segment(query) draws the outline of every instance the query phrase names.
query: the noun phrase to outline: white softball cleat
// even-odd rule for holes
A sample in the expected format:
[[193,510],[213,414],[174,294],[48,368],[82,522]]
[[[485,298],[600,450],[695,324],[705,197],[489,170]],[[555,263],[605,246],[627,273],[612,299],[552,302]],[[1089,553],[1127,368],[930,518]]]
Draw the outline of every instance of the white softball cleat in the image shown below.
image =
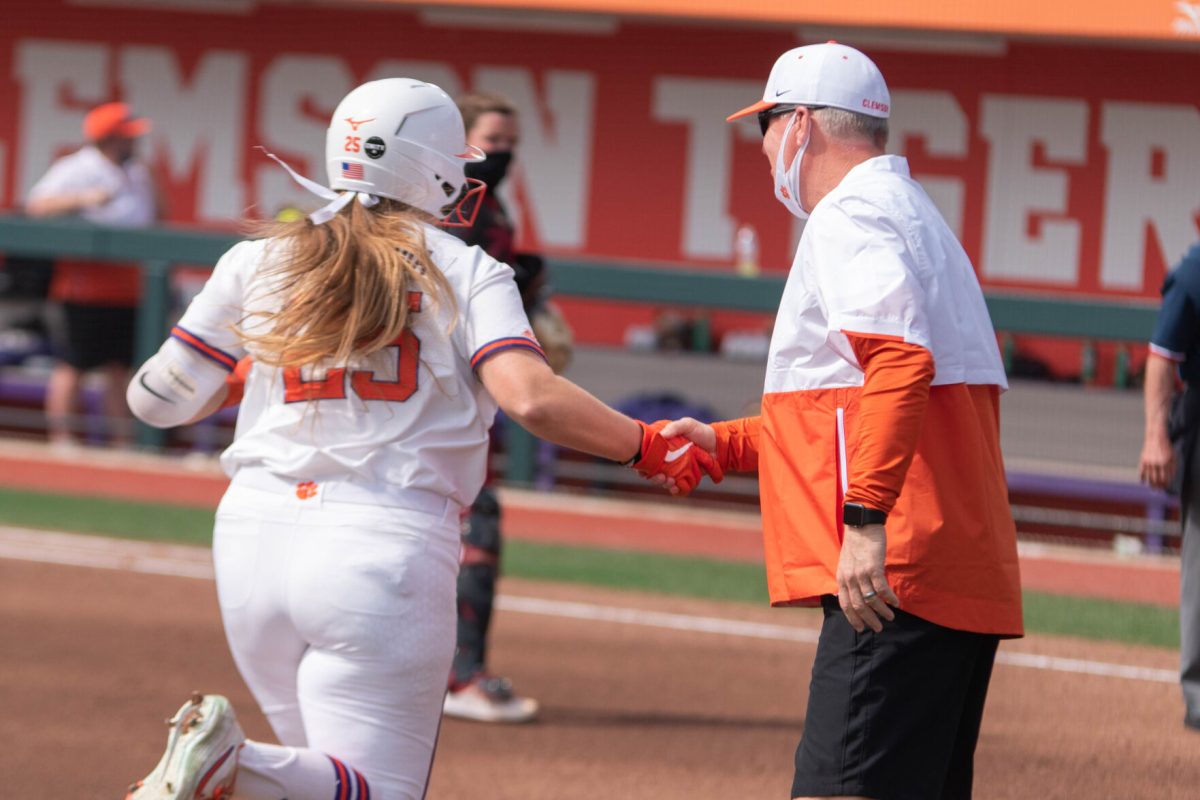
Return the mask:
[[246,739],[228,700],[224,696],[195,693],[167,723],[170,729],[166,750],[157,766],[148,776],[130,787],[125,800],[216,800],[232,798],[241,746]]
[[462,719],[493,723],[519,723],[528,722],[536,718],[539,708],[538,702],[534,699],[517,695],[508,679],[479,673],[464,685],[452,687],[445,697],[443,710],[445,715]]

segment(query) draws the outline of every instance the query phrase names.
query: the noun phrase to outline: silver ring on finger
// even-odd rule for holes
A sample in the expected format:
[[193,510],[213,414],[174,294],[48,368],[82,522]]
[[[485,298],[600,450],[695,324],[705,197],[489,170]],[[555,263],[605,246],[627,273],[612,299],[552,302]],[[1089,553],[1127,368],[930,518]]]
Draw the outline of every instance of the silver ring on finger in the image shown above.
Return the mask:
[[865,602],[869,602],[877,596],[877,592],[873,591],[863,593],[863,598]]

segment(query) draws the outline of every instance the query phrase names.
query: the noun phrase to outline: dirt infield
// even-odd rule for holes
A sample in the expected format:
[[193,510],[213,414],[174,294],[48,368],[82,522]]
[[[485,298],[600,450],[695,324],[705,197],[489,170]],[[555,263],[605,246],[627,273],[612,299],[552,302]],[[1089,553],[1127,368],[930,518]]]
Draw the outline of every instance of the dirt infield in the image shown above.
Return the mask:
[[[434,800],[485,797],[489,800],[785,798],[789,782],[791,754],[802,729],[814,614],[509,580],[495,634],[494,666],[544,703],[542,721],[515,729],[448,721],[443,730],[430,796]],[[71,800],[121,797],[124,785],[154,764],[164,740],[163,718],[195,687],[230,695],[251,737],[271,737],[233,667],[222,637],[211,580],[0,559],[0,742],[2,796]],[[1168,678],[1176,657],[1171,651],[1033,637],[1001,648],[1008,661],[998,666],[977,761],[978,798],[1193,798],[1200,783],[1200,736],[1182,730],[1177,687]],[[1090,676],[1082,661],[1055,661],[1061,671],[1015,666],[1032,654],[1149,668],[1141,678]],[[152,552],[151,570],[204,563],[205,553]],[[725,620],[724,633],[669,629],[698,616]],[[628,610],[623,622],[564,617],[613,606]]]

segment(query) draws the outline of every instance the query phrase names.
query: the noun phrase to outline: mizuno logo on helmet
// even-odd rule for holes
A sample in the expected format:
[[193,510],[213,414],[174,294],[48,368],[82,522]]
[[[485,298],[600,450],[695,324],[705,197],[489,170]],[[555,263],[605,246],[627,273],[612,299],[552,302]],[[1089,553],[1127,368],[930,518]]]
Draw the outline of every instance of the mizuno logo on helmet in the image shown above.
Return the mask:
[[351,125],[353,131],[357,131],[360,125],[376,120],[372,118],[360,120],[355,121],[352,117],[348,117],[344,120]]

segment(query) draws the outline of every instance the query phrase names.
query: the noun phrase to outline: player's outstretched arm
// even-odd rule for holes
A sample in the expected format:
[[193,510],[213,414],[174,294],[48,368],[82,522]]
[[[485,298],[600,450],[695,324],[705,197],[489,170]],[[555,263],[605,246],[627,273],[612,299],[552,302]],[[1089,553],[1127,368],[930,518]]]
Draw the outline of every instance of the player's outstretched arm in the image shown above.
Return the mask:
[[499,352],[479,366],[478,374],[485,387],[508,416],[534,435],[576,450],[630,465],[647,476],[669,471],[674,474],[675,493],[686,494],[706,473],[719,481],[721,474],[708,454],[683,439],[667,440],[659,434],[662,425],[647,426],[612,409],[582,388],[555,374],[538,355],[522,348]]

